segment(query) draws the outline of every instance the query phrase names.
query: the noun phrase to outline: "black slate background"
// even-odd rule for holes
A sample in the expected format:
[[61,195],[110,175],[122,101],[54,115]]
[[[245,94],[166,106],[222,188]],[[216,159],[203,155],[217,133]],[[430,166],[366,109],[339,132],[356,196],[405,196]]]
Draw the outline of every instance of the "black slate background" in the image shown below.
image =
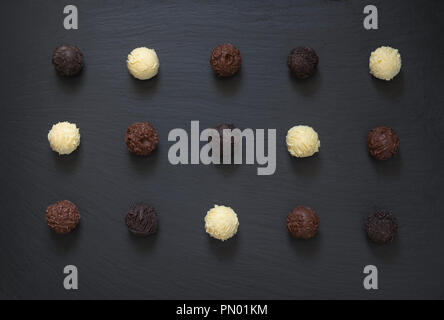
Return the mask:
[[[0,298],[143,298],[188,299],[411,298],[444,298],[443,211],[443,84],[444,58],[442,1],[372,1],[379,8],[380,30],[364,31],[362,10],[368,1],[78,1],[6,1],[1,3],[1,97]],[[167,160],[169,130],[179,127],[189,130],[190,120],[200,120],[202,129],[229,121],[242,128],[277,128],[277,172],[272,176],[256,176],[256,166],[171,166]],[[123,141],[124,131],[131,122],[148,120],[160,131],[160,149],[148,159],[129,156]],[[134,202],[142,200],[155,205],[161,217],[158,235],[147,239],[132,238],[123,222],[124,211]],[[238,236],[224,243],[210,239],[204,231],[203,216],[215,203],[233,206],[240,218]],[[376,246],[368,242],[362,229],[364,216],[379,208],[391,210],[399,219],[399,238],[389,246]],[[302,203],[313,207],[322,218],[319,237],[307,242],[291,239],[284,226],[285,217],[293,207]],[[79,228],[67,236],[55,236],[45,224],[44,213],[48,204],[67,198],[77,204],[83,217]],[[393,126],[402,141],[399,156],[386,162],[376,162],[367,155],[365,140],[368,130],[379,125]],[[319,132],[322,152],[311,158],[300,160],[289,157],[284,144],[286,131],[295,124],[309,124]],[[389,84],[372,78],[368,72],[369,53],[381,44],[399,48],[404,63],[400,75]],[[215,79],[207,61],[213,46],[230,41],[242,51],[242,72],[232,79]],[[83,51],[87,67],[81,76],[73,79],[59,78],[49,62],[55,46],[68,43],[77,44]],[[134,80],[127,72],[125,59],[130,50],[141,45],[155,48],[162,64],[157,78],[144,82]],[[83,138],[79,150],[67,157],[59,157],[50,150],[46,135],[53,123],[66,120],[78,124]],[[293,46],[312,45],[321,59],[317,75],[306,81],[294,81],[287,72],[286,57]],[[76,4],[80,10],[79,31],[64,31],[62,27],[64,4]],[[374,263],[379,269],[380,290],[368,292],[362,288],[363,267]],[[79,267],[79,291],[64,291],[62,269],[67,263]]]

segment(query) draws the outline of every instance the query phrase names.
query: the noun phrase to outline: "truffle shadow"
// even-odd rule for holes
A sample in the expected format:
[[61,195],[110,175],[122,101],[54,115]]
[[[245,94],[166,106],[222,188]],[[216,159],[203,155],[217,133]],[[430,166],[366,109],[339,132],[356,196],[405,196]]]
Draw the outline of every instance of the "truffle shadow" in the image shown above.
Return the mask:
[[154,234],[146,236],[146,237],[137,236],[133,234],[128,230],[127,234],[128,234],[129,241],[131,242],[132,247],[134,247],[137,252],[142,253],[146,253],[153,252],[157,241],[157,237],[159,230]]
[[82,155],[82,149],[81,144],[74,152],[69,155],[60,155],[52,150],[48,151],[52,153],[51,157],[53,161],[55,166],[57,169],[66,173],[70,173],[74,172],[74,171],[78,165],[79,162]]
[[159,84],[161,75],[159,73],[154,77],[150,79],[146,80],[140,80],[135,78],[130,74],[128,72],[128,77],[130,77],[132,86],[133,87],[135,92],[139,95],[145,97],[153,95],[158,89]]
[[302,158],[291,157],[293,156],[289,155],[288,156],[294,171],[299,177],[308,179],[312,178],[317,174],[321,167],[322,163],[319,152],[310,157]]
[[286,230],[288,234],[288,242],[290,243],[291,247],[295,248],[295,253],[299,256],[306,258],[314,258],[319,254],[321,246],[322,236],[320,230],[313,238],[305,240],[306,239],[298,239],[293,236]]
[[294,76],[289,70],[288,75],[292,84],[294,88],[304,96],[308,97],[314,95],[318,90],[320,86],[322,81],[320,72],[317,68],[315,72],[311,77],[310,77],[306,79],[299,79]]
[[79,239],[81,235],[82,227],[82,222],[80,221],[76,228],[67,234],[58,234],[52,230],[48,226],[48,232],[50,233],[50,237],[52,241],[53,246],[57,254],[68,254],[75,246]]
[[211,74],[212,73],[211,77],[213,78],[213,82],[217,88],[219,92],[221,92],[223,96],[229,97],[233,96],[241,89],[243,80],[242,73],[242,67],[236,74],[230,77],[221,77],[217,76],[213,70],[210,70]]
[[125,147],[125,151],[127,152],[133,167],[140,173],[143,174],[149,173],[155,170],[158,161],[160,156],[159,147],[157,147],[150,155],[144,156],[139,156],[134,154],[130,152]]
[[60,75],[54,70],[54,75],[56,83],[57,86],[59,90],[63,90],[65,93],[70,94],[77,94],[79,89],[83,86],[86,71],[84,66],[83,69],[79,74],[70,77],[66,76],[62,76]]
[[398,234],[392,242],[385,244],[378,244],[373,242],[365,235],[367,243],[373,255],[382,260],[387,262],[396,260],[396,259],[399,255],[401,250],[401,246]]
[[399,152],[398,154],[397,154],[391,158],[386,160],[380,160],[374,159],[369,153],[368,155],[372,164],[376,171],[378,175],[385,176],[400,176],[402,169],[402,164],[403,166],[401,155]]
[[221,241],[208,236],[208,244],[209,248],[213,255],[217,256],[220,261],[224,261],[232,259],[236,254],[239,248],[240,242],[240,235],[236,234],[234,237],[225,241]]
[[396,77],[389,81],[378,79],[370,74],[369,75],[372,79],[372,83],[375,88],[379,92],[387,98],[391,99],[395,99],[402,95],[404,91],[404,79],[403,72],[402,69]]

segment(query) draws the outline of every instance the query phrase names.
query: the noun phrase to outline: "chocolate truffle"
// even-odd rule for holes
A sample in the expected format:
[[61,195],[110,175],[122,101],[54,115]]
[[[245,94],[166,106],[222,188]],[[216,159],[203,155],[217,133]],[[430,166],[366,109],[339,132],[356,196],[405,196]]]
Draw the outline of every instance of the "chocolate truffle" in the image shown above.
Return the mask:
[[378,211],[368,216],[365,222],[365,230],[369,239],[376,243],[384,244],[392,241],[397,233],[397,221],[395,217],[389,212],[382,211]]
[[316,53],[313,48],[307,47],[295,47],[290,53],[287,60],[287,64],[292,74],[296,77],[300,79],[305,79],[309,77],[314,73],[318,63],[318,57]]
[[80,215],[77,206],[71,202],[67,200],[62,200],[64,201],[59,201],[49,206],[46,211],[46,220],[49,227],[59,234],[64,234],[68,233],[75,228],[78,224],[80,219]]
[[52,58],[52,62],[57,73],[63,76],[74,76],[78,74],[83,68],[83,55],[80,50],[80,49],[75,46],[71,45],[62,45],[55,49]]
[[[229,134],[224,132],[224,130],[233,130],[237,128],[232,124],[220,124],[213,128],[218,131],[220,139],[220,156],[223,157],[223,145],[225,140],[230,140],[231,138],[231,156],[234,153],[235,139],[232,135]],[[212,140],[210,136],[209,141],[211,141]]]
[[204,219],[206,232],[212,237],[224,241],[232,237],[238,232],[239,223],[237,215],[232,208],[225,206],[221,206],[215,205],[214,208],[210,209],[207,213]]
[[126,214],[125,221],[128,227],[129,231],[138,236],[147,236],[156,233],[158,224],[157,218],[157,214],[155,209],[147,204],[144,203],[134,204]]
[[80,143],[80,134],[79,130],[75,124],[71,123],[65,121],[54,124],[48,134],[48,140],[50,144],[51,149],[56,152],[60,155],[66,155],[70,154],[77,149]]
[[150,79],[157,75],[159,67],[159,60],[157,54],[155,50],[144,47],[133,49],[127,58],[127,67],[130,73],[137,79],[141,80],[145,80]]
[[314,210],[308,207],[302,206],[298,206],[291,211],[286,220],[286,224],[287,228],[292,235],[297,238],[304,239],[309,239],[315,236],[317,232],[319,226],[320,220],[318,216]]
[[394,130],[390,128],[384,126],[380,126],[371,130],[367,137],[367,141],[369,153],[375,158],[379,160],[386,160],[390,158],[395,155],[398,151],[400,142]]
[[136,122],[129,126],[126,132],[125,138],[125,142],[129,151],[137,155],[144,156],[149,155],[157,147],[159,140],[158,135],[155,129],[149,123],[145,122]]
[[400,71],[401,67],[401,57],[397,49],[392,48],[387,46],[381,46],[371,53],[369,61],[369,65],[370,73],[375,77],[379,79],[389,81],[393,79]]
[[211,54],[210,59],[210,64],[216,74],[220,77],[228,77],[232,76],[238,72],[241,66],[241,56],[240,52],[236,47],[231,44],[222,44],[214,48]]

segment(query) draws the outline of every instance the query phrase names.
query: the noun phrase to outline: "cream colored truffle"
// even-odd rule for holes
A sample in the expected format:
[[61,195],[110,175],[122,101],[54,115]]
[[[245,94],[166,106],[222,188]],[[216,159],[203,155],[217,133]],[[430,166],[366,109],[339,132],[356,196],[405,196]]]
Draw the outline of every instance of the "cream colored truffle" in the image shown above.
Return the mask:
[[397,49],[392,48],[387,46],[383,46],[378,48],[372,52],[370,57],[369,62],[370,73],[376,78],[388,81],[392,79],[400,72],[401,66],[401,57]]
[[80,133],[78,129],[75,124],[67,122],[60,122],[52,126],[52,127],[48,134],[48,140],[53,151],[57,152],[61,155],[67,155],[71,153],[76,150],[80,143]]
[[288,130],[287,134],[286,139],[287,148],[290,154],[295,157],[308,157],[319,151],[320,143],[318,135],[314,129],[308,126],[303,125],[295,126]]
[[157,75],[159,67],[159,60],[157,55],[154,49],[150,49],[145,47],[140,47],[132,50],[127,59],[127,66],[130,73],[136,78],[142,80],[146,80],[151,78]]
[[205,217],[205,228],[207,233],[211,236],[217,239],[224,241],[234,236],[237,232],[239,224],[238,218],[236,214],[231,207],[221,206],[215,205],[214,208],[210,209]]

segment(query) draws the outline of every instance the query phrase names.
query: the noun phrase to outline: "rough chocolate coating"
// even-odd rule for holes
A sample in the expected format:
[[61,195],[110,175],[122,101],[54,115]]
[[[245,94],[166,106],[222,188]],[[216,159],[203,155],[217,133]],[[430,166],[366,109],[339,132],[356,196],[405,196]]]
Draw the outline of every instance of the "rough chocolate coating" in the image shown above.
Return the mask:
[[389,212],[382,211],[378,211],[368,216],[365,222],[365,230],[367,234],[368,238],[374,242],[382,244],[390,242],[393,240],[397,232],[397,221],[395,217]]
[[291,211],[286,220],[286,224],[287,228],[294,237],[302,239],[309,239],[315,236],[317,232],[319,226],[320,220],[318,216],[314,210],[308,207],[302,206],[298,206]]
[[130,208],[126,215],[125,219],[125,223],[127,224],[129,231],[138,236],[145,236],[150,235],[156,233],[158,224],[157,218],[157,214],[154,208],[144,203],[139,203]]
[[72,230],[78,225],[80,219],[80,215],[78,209],[75,204],[67,200],[62,200],[64,201],[59,201],[49,206],[46,211],[46,215],[45,215],[48,226],[56,232],[56,233],[63,234],[69,233]]
[[292,74],[296,77],[300,79],[305,79],[309,77],[314,73],[318,63],[318,57],[316,53],[313,48],[307,47],[295,47],[290,53],[287,60],[287,64]]
[[390,128],[384,126],[380,126],[371,130],[367,137],[367,141],[369,153],[375,158],[379,160],[386,160],[390,158],[395,155],[398,151],[400,142],[394,130]]
[[80,50],[80,49],[75,46],[69,45],[64,45],[55,49],[52,58],[52,62],[54,66],[57,73],[63,76],[74,76],[78,74],[83,68],[83,55]]
[[[218,131],[220,139],[220,156],[223,157],[223,147],[224,139],[230,139],[230,136],[224,135],[224,131],[223,130],[227,129],[232,130],[236,128],[234,125],[235,124],[219,124],[213,129],[216,129]],[[235,154],[234,153],[235,140],[234,137],[231,137],[231,155]],[[211,137],[209,139],[211,142]]]
[[148,123],[136,122],[129,126],[126,133],[125,138],[125,142],[129,151],[137,155],[145,156],[150,154],[157,147],[159,140],[158,135],[155,129]]
[[210,59],[210,64],[216,74],[221,77],[228,77],[232,76],[238,72],[241,66],[241,56],[240,52],[236,47],[231,44],[222,44],[214,48],[211,54]]

